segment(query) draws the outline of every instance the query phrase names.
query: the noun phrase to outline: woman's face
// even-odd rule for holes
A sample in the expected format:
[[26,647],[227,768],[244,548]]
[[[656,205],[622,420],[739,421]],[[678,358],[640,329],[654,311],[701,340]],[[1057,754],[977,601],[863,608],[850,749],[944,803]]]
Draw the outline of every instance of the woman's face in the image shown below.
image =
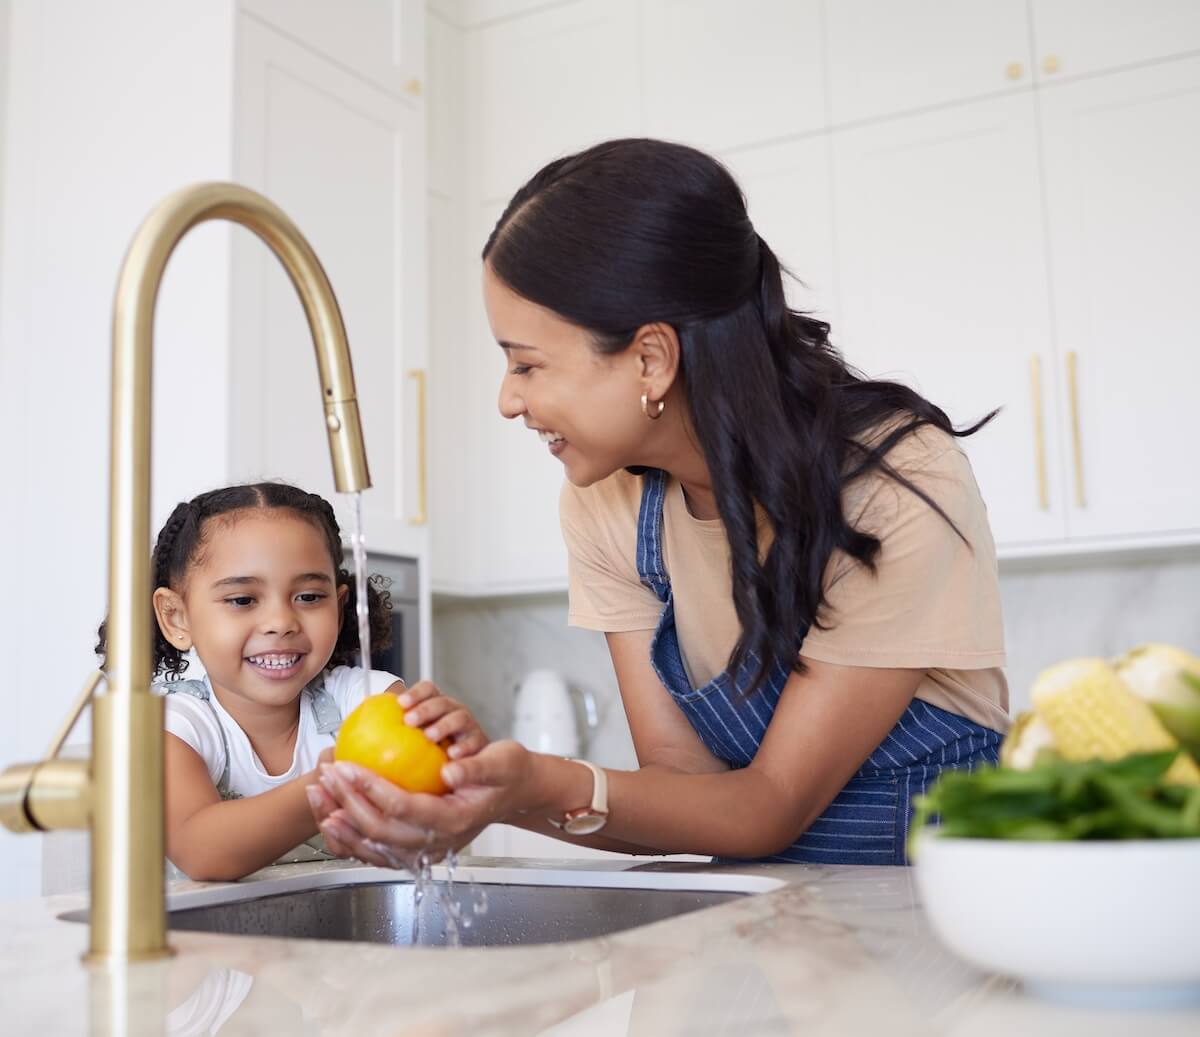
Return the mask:
[[499,397],[499,408],[504,418],[522,418],[527,428],[547,442],[547,449],[564,464],[566,477],[577,486],[587,486],[623,467],[643,463],[649,441],[657,431],[641,410],[640,395],[649,388],[652,399],[657,397],[647,381],[647,367],[637,344],[615,355],[603,355],[593,349],[588,331],[517,295],[485,264],[483,278],[484,301],[492,333],[504,351],[506,366]]

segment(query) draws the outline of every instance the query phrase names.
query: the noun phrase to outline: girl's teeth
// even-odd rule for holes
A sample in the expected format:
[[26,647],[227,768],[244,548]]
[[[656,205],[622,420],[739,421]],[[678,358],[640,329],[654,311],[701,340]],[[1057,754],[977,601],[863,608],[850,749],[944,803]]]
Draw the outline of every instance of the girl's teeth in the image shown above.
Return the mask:
[[289,655],[263,655],[249,658],[253,664],[268,668],[275,668],[282,669],[292,667],[298,660],[300,655],[293,654]]
[[540,439],[545,443],[550,443],[560,441],[565,437],[557,433],[540,430],[539,435]]

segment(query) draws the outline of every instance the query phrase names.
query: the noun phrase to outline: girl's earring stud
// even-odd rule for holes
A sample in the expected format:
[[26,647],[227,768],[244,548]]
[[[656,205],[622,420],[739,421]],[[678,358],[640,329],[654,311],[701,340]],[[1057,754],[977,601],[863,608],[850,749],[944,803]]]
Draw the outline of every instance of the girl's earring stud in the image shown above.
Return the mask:
[[641,397],[641,407],[646,417],[652,420],[657,420],[662,414],[665,408],[665,400],[656,401],[656,410],[651,412],[651,404],[648,398],[648,394],[643,393]]

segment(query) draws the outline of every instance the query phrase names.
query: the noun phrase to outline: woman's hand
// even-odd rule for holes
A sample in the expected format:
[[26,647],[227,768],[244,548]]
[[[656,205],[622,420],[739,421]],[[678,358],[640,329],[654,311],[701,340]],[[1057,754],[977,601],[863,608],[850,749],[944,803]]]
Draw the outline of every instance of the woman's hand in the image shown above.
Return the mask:
[[354,857],[376,866],[413,868],[422,852],[433,862],[469,843],[487,824],[503,820],[522,809],[529,800],[533,755],[517,742],[503,741],[488,744],[476,754],[447,764],[442,777],[452,790],[444,796],[409,793],[364,768],[343,761],[322,766],[319,786],[310,786],[310,803],[328,849],[339,856]]
[[421,728],[432,741],[442,743],[448,739],[447,755],[452,759],[460,759],[477,753],[488,744],[489,740],[472,714],[463,704],[442,694],[432,681],[422,680],[398,695],[398,701],[405,711],[405,723]]

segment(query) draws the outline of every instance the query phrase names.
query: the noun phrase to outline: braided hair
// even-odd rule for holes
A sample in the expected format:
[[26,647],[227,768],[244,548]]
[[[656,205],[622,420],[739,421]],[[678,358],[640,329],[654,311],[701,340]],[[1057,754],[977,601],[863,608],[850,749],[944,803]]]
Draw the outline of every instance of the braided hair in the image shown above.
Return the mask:
[[[254,509],[284,509],[311,523],[324,537],[334,566],[336,587],[346,586],[349,592],[342,611],[342,620],[334,650],[327,666],[356,665],[360,649],[356,619],[356,579],[342,564],[341,532],[332,506],[324,498],[280,481],[229,486],[207,492],[177,505],[158,534],[152,554],[152,589],[165,588],[179,589],[184,585],[188,569],[200,561],[212,527],[207,520],[236,511]],[[366,581],[371,647],[384,650],[391,644],[391,600],[387,588],[391,580],[376,574]],[[152,633],[153,656],[152,675],[179,679],[187,666],[186,655],[164,638],[151,603],[149,617]],[[96,654],[105,657],[107,620],[99,626]]]

